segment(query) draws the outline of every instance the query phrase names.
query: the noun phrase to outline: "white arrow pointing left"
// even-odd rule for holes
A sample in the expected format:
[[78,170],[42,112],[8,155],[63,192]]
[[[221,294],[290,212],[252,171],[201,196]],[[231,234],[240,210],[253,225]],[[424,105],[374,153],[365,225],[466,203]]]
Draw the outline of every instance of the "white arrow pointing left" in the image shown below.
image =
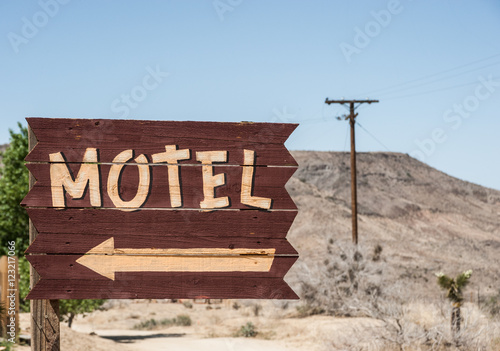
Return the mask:
[[275,248],[267,249],[235,249],[213,248],[177,249],[134,249],[130,248],[120,249],[114,249],[114,238],[110,238],[90,250],[83,256],[75,261],[80,264],[110,279],[115,281],[115,272],[266,272],[270,270],[274,259]]

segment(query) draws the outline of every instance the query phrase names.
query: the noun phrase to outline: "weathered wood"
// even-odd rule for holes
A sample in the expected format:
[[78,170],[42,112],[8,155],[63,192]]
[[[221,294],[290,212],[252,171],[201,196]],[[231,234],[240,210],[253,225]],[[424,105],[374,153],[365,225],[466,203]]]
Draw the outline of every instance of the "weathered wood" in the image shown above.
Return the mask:
[[[227,298],[256,299],[298,299],[298,297],[282,278],[270,278],[238,276],[229,277],[225,276],[215,276],[186,273],[178,276],[163,279],[161,274],[145,272],[139,273],[118,273],[116,281],[108,280],[41,280],[29,294],[27,299],[39,299],[48,295],[63,299],[107,299],[114,298],[125,299],[158,298],[187,298],[191,299],[200,298],[222,299]],[[128,276],[126,280],[121,279],[121,275]]]
[[90,269],[109,279],[114,280],[116,272],[222,272],[234,271],[241,272],[268,272],[273,264],[275,248],[259,249],[248,249],[204,248],[188,249],[170,248],[166,249],[158,248],[115,248],[114,238],[110,238],[89,250],[86,254],[76,260],[77,263]]
[[[285,167],[256,167],[253,173],[253,195],[266,197],[272,199],[271,209],[296,209],[296,206],[286,190],[284,185],[297,169]],[[83,199],[74,199],[67,193],[65,204],[54,206],[53,202],[49,164],[27,164],[28,168],[37,180],[33,188],[22,202],[22,206],[44,207],[72,207],[79,208],[92,206],[88,188]],[[202,166],[183,166],[179,167],[181,177],[181,208],[201,209],[200,203],[204,200]],[[255,207],[241,203],[243,169],[247,167],[223,166],[214,166],[214,174],[225,174],[225,185],[216,188],[214,195],[221,199],[226,196],[230,199],[228,208],[250,209]],[[168,171],[166,166],[154,165],[150,166],[151,188],[145,202],[141,207],[148,208],[172,208],[168,178]],[[139,181],[139,174],[137,166],[131,165],[124,167],[120,180],[120,195],[123,200],[131,200],[137,194]],[[110,198],[107,189],[107,181],[112,165],[100,165],[102,208],[115,208],[116,206]],[[69,164],[72,174],[76,175],[81,166],[80,164]],[[60,191],[60,187],[54,190]]]
[[86,253],[86,255],[108,255],[106,256],[117,255],[146,256],[205,256],[209,257],[216,256],[246,256],[244,257],[256,255],[274,256],[275,252],[275,248],[261,248],[257,249],[253,248],[207,248],[198,246],[194,248],[156,248],[158,247],[142,248],[136,246],[138,245],[132,245],[135,247],[115,247],[114,237],[112,237],[95,246]]
[[154,235],[168,237],[176,237],[183,236],[188,238],[205,237],[240,237],[285,238],[297,212],[293,211],[220,210],[214,211],[186,210],[140,210],[132,212],[127,212],[111,209],[67,209],[63,210],[51,209],[28,208],[27,212],[37,229],[40,233],[99,234],[112,236],[116,233],[120,235],[128,234],[141,235]]
[[[30,302],[31,318],[31,347],[32,351],[60,351],[60,336],[59,313],[59,300],[54,300],[42,299],[40,300],[33,300]],[[39,274],[30,266],[30,285],[32,288],[39,282],[40,278]],[[29,240],[31,244],[34,241],[38,233],[30,218],[29,223]],[[32,150],[37,141],[32,129],[28,126],[29,150]],[[36,179],[30,173],[29,180],[29,189],[32,189]]]
[[115,280],[115,273],[144,272],[194,272],[198,273],[217,272],[224,272],[228,271],[235,272],[268,272],[275,257],[266,255],[230,256],[198,255],[179,255],[173,256],[153,255],[85,255],[77,259],[77,263],[86,267],[109,279]]
[[[31,322],[32,329],[31,334],[31,351],[60,351],[60,335],[59,312],[59,300],[55,300],[58,297],[52,296],[50,300],[42,297],[39,299],[30,301],[32,321]],[[36,284],[43,283],[41,281]]]
[[28,118],[28,122],[40,141],[26,159],[30,171],[38,180],[23,202],[34,225],[40,233],[27,250],[29,261],[41,275],[41,280],[33,287],[28,299],[61,298],[298,298],[282,278],[298,258],[296,250],[286,241],[287,233],[297,213],[295,205],[284,186],[296,169],[296,163],[283,144],[296,126],[287,124],[139,121]]
[[[81,258],[85,256],[79,255],[29,255],[28,259],[33,266],[42,277],[42,280],[59,280],[63,279],[74,280],[109,280],[111,279],[77,262]],[[267,271],[249,271],[243,272],[239,271],[211,272],[203,272],[202,276],[212,277],[225,277],[229,278],[236,277],[258,277],[262,278],[279,277],[283,277],[298,258],[297,256],[275,256],[271,268]],[[198,273],[186,271],[184,272],[180,271],[162,272],[155,275],[158,279],[169,280],[174,277],[198,277],[202,275]],[[142,273],[126,272],[116,272],[115,276],[115,280],[132,280],[140,282],[143,273],[151,274],[152,271],[148,271],[149,267],[145,266]],[[105,256],[103,255],[84,255],[87,256]],[[156,257],[147,256],[153,260]]]
[[198,236],[180,236],[176,237],[142,233],[136,234],[124,234],[120,231],[111,235],[107,234],[102,235],[98,234],[39,233],[37,237],[27,250],[26,253],[33,254],[39,253],[54,254],[84,254],[97,245],[110,238],[114,237],[116,247],[123,248],[133,247],[142,248],[179,248],[183,249],[194,248],[225,248],[232,249],[251,248],[255,249],[270,248],[276,248],[275,255],[297,255],[297,252],[286,239],[273,239],[262,237],[236,237],[232,236],[222,237]]
[[68,162],[81,162],[85,149],[89,147],[99,149],[99,162],[111,162],[118,153],[127,149],[133,149],[137,155],[144,154],[149,155],[160,152],[165,145],[177,145],[179,149],[191,149],[191,159],[179,161],[183,163],[196,163],[194,156],[197,151],[228,150],[228,164],[239,165],[243,162],[243,149],[250,149],[256,152],[256,165],[297,166],[296,162],[286,149],[283,144],[297,126],[296,124],[269,123],[230,123],[208,122],[147,121],[127,120],[43,118],[27,118],[28,123],[34,131],[39,143],[25,160],[29,162],[49,162],[49,154],[62,151]]
[[[262,197],[256,196],[251,193],[255,190],[253,188],[255,177],[255,166],[254,168],[255,151],[251,150],[244,150],[244,165],[242,168],[241,197],[240,198],[241,203],[245,205],[262,209],[270,209],[272,206],[272,199],[268,197]],[[288,177],[289,179],[293,173]],[[284,183],[283,188],[284,190]]]

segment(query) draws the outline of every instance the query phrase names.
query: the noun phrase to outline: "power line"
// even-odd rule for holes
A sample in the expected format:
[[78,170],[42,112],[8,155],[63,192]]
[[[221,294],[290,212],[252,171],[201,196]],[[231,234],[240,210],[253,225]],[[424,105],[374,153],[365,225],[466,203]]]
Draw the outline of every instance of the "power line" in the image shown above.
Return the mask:
[[419,78],[404,82],[394,85],[379,89],[374,90],[360,95],[367,95],[375,93],[379,93],[382,91],[391,90],[398,87],[406,85],[423,80],[440,75],[446,73],[454,71],[481,62],[489,60],[496,57],[500,57],[500,54],[497,54],[481,59],[468,63],[457,66],[453,68],[438,72]]
[[441,91],[450,90],[457,88],[478,84],[477,80],[473,82],[471,82],[463,84],[442,88],[424,92],[413,94],[398,96],[388,97],[384,99],[387,100],[391,100],[403,98],[411,97],[429,94],[432,93]]
[[388,151],[390,152],[389,148],[386,146],[377,138],[365,128],[358,122],[356,122],[357,124],[358,125],[368,134],[376,141]]
[[347,147],[347,143],[349,130],[349,125],[347,125],[345,137],[344,147],[343,152],[345,152]]
[[347,153],[346,153],[348,137],[349,133],[349,129],[350,129],[349,125],[346,126],[346,130],[345,137],[344,146],[341,158],[341,164],[345,164],[346,162]]
[[[400,91],[410,90],[419,87],[427,85],[436,83],[437,82],[452,78],[468,73],[500,64],[500,61],[492,64],[491,64],[474,69],[459,73],[451,75],[446,76],[429,82],[426,82],[400,89],[398,89],[398,93]],[[393,92],[389,92],[387,93],[383,93],[382,96],[390,95]]]

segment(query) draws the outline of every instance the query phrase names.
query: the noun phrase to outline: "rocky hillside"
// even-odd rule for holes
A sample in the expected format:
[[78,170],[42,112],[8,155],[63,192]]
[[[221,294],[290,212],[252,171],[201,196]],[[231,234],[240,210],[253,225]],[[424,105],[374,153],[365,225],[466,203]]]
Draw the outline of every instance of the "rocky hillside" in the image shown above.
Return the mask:
[[[471,268],[474,272],[471,287],[476,299],[478,288],[481,295],[499,293],[500,269],[500,191],[489,189],[454,178],[432,168],[404,154],[394,153],[358,153],[358,186],[359,242],[368,251],[379,245],[383,248],[382,257],[386,264],[384,284],[388,286],[398,283],[404,285],[408,296],[435,297],[439,295],[434,274],[440,271],[452,275]],[[299,214],[288,236],[289,240],[302,256],[286,277],[295,290],[300,291],[301,281],[310,281],[326,258],[337,253],[329,253],[327,247],[329,242],[342,242],[348,246],[351,239],[350,164],[349,154],[336,152],[293,152],[300,168],[288,183],[287,188],[299,208]]]

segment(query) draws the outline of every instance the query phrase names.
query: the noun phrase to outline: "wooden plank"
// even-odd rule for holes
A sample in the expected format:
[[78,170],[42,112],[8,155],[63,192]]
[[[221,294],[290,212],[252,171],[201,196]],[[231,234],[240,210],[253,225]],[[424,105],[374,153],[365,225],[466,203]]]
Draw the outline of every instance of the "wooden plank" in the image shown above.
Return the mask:
[[[49,280],[87,280],[89,284],[93,284],[93,280],[109,280],[111,279],[77,262],[83,255],[29,255],[28,259],[33,266],[42,277],[42,281]],[[159,280],[168,280],[178,277],[190,277],[195,280],[198,277],[225,277],[228,279],[233,279],[233,277],[260,277],[264,278],[275,277],[283,277],[298,258],[297,256],[275,256],[271,268],[267,271],[249,271],[243,272],[239,271],[211,272],[198,272],[176,271],[156,273],[154,276]],[[143,275],[149,276],[152,274],[147,265],[145,265],[140,273],[136,273],[132,271],[122,272],[118,271],[115,275],[115,280],[121,280],[141,282]],[[105,256],[103,255],[84,255],[87,256]],[[155,257],[148,256],[152,261]]]
[[40,233],[95,234],[108,235],[112,236],[116,233],[137,235],[141,234],[169,237],[176,237],[183,236],[187,238],[206,237],[236,237],[285,238],[290,227],[298,211],[219,210],[215,211],[181,210],[140,210],[132,212],[128,212],[112,209],[66,209],[62,210],[39,208],[28,208],[27,213]]
[[[31,339],[32,351],[59,351],[60,347],[59,300],[40,299],[30,301],[31,325]],[[39,283],[40,275],[30,266],[30,286],[32,287]],[[30,244],[34,241],[38,233],[30,217],[29,224],[29,240]],[[32,129],[28,126],[28,132],[29,150],[32,150],[37,141]],[[35,182],[35,179],[31,173],[29,176],[29,189],[32,189]]]
[[116,248],[113,237],[90,249],[86,254],[78,258],[76,262],[114,281],[116,272],[229,272],[268,272],[273,264],[275,248],[256,249],[198,248],[187,249],[171,248],[166,249],[158,248]]
[[48,296],[60,299],[107,299],[178,298],[187,298],[191,299],[200,298],[222,299],[229,298],[252,299],[298,299],[298,297],[282,278],[272,278],[236,276],[232,277],[220,276],[198,275],[194,276],[187,274],[181,275],[167,279],[161,279],[161,275],[153,273],[138,273],[129,280],[121,280],[121,275],[129,276],[133,273],[119,273],[115,281],[109,280],[41,280],[30,292],[27,299],[42,299]]
[[233,249],[250,248],[259,249],[272,247],[276,249],[275,255],[297,255],[297,252],[286,239],[275,239],[256,237],[207,237],[201,236],[197,237],[189,236],[168,237],[157,235],[150,235],[145,233],[133,234],[123,234],[120,230],[112,235],[63,233],[40,233],[25,253],[68,254],[83,254],[109,238],[114,237],[116,247],[124,248],[129,247],[154,248],[180,248],[184,249],[201,247],[206,248],[224,248]]
[[[271,199],[271,209],[296,209],[296,206],[286,190],[284,185],[297,169],[285,167],[254,167],[252,195]],[[179,166],[180,176],[181,208],[187,208],[200,209],[200,204],[204,199],[202,166]],[[37,180],[34,187],[22,201],[22,206],[54,207],[53,202],[49,164],[27,164],[28,168]],[[167,166],[154,165],[149,167],[150,171],[150,182],[149,193],[142,207],[147,208],[172,208]],[[216,188],[215,197],[229,197],[229,208],[238,209],[249,209],[254,208],[241,202],[243,167],[227,166],[215,166],[213,174],[225,174],[225,185]],[[120,196],[125,202],[134,198],[138,192],[139,176],[137,166],[131,165],[123,168],[120,179]],[[110,198],[107,189],[107,181],[112,165],[100,165],[100,191],[102,208],[115,208],[116,206]],[[79,208],[92,206],[88,188],[83,199],[74,199],[66,192],[65,206]],[[69,167],[74,175],[78,174],[81,164],[70,164]]]
[[[81,162],[85,149],[91,147],[99,149],[100,162],[112,162],[113,158],[120,152],[127,149],[134,149],[137,155],[142,154],[149,155],[164,151],[164,145],[177,145],[179,149],[191,149],[191,157],[198,151],[227,150],[229,154],[228,164],[241,165],[243,158],[243,149],[250,149],[256,151],[256,165],[297,166],[296,162],[286,149],[283,144],[297,126],[296,124],[271,123],[244,123],[153,121],[91,119],[39,118],[27,118],[28,123],[34,131],[39,142],[26,158],[27,162],[49,162],[48,154],[59,152],[63,152],[68,162]],[[195,163],[192,159],[180,161],[186,163]]]

